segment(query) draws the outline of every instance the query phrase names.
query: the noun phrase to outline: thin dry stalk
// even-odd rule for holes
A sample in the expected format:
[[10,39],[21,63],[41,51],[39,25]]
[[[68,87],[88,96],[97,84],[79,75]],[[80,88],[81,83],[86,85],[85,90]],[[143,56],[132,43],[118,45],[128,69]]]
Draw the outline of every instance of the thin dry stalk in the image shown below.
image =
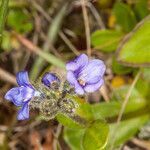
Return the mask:
[[79,55],[81,53],[77,51],[76,48],[75,48],[67,37],[67,35],[66,37],[64,33],[60,31],[59,34],[59,35],[66,44],[72,51],[75,55]]
[[16,83],[16,79],[15,76],[14,76],[8,72],[4,70],[1,68],[0,69],[0,79],[4,81],[8,82],[14,85],[18,84]]
[[103,85],[100,90],[100,92],[106,102],[109,102],[110,99],[108,95],[108,91],[106,85]]
[[88,5],[90,9],[98,24],[100,28],[104,30],[105,28],[106,30],[106,28],[101,16],[100,15],[97,11],[95,7],[94,7],[92,3],[88,3]]
[[[61,30],[59,33],[58,33],[60,37],[70,49],[75,55],[79,55],[80,54],[76,49],[75,47],[67,37]],[[45,10],[44,12],[44,10],[38,3],[34,2],[33,5],[37,10],[38,11],[42,14],[45,19],[50,23],[52,20],[52,19],[48,14]]]
[[117,136],[115,134],[118,127],[122,118],[124,112],[128,102],[133,89],[134,89],[135,86],[141,74],[141,69],[137,74],[133,81],[133,82],[130,87],[127,93],[124,101],[120,110],[119,116],[118,116],[116,124],[116,128],[114,129],[113,136],[114,138],[112,139],[111,150],[113,150],[114,145],[115,141],[115,136]]
[[150,141],[140,140],[136,138],[133,138],[131,141],[138,146],[147,150],[150,150]]
[[29,51],[35,53],[35,54],[39,54],[39,51],[41,51],[41,49],[33,44],[32,42],[22,36],[22,35],[14,33],[16,37],[23,45],[27,47]]
[[83,16],[85,28],[86,39],[87,49],[87,53],[90,58],[91,55],[91,44],[90,35],[90,31],[89,20],[87,11],[86,7],[86,3],[85,0],[81,0],[81,4],[82,8]]
[[55,138],[53,144],[53,149],[56,150],[57,150],[57,147],[58,145],[60,150],[61,150],[61,147],[59,142],[58,139],[61,133],[62,129],[62,125],[60,123],[57,128],[57,130],[55,134],[54,135]]

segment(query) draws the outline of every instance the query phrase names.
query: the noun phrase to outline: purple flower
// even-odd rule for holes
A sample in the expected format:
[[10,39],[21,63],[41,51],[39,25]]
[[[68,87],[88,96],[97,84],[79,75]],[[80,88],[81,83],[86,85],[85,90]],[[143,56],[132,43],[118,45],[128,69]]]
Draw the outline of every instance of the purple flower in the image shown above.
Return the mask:
[[33,97],[38,95],[38,93],[34,88],[29,81],[28,74],[26,71],[22,71],[18,73],[16,79],[19,86],[20,87],[16,87],[11,89],[6,93],[5,98],[6,99],[12,102],[17,106],[21,107],[21,108],[18,112],[18,114],[17,119],[20,120],[28,119],[29,117],[29,102],[32,98]]
[[52,73],[46,72],[48,73],[45,73],[42,79],[42,83],[47,86],[50,87],[54,82],[59,84],[60,82],[59,78],[54,74]]
[[86,92],[88,93],[93,92],[99,89],[102,85],[104,83],[103,76],[105,72],[106,68],[106,67],[102,60],[96,59],[89,60],[87,56],[88,55],[82,54],[75,59],[66,64],[67,75],[67,79],[70,84],[75,87],[75,92],[80,95],[82,95]]

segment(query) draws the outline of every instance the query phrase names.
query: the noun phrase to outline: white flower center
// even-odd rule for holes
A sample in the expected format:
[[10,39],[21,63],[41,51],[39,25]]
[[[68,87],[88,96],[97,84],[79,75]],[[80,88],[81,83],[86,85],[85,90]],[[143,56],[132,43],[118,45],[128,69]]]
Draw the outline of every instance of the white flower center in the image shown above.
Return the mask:
[[37,91],[35,91],[34,94],[35,97],[39,97],[41,94],[41,92]]

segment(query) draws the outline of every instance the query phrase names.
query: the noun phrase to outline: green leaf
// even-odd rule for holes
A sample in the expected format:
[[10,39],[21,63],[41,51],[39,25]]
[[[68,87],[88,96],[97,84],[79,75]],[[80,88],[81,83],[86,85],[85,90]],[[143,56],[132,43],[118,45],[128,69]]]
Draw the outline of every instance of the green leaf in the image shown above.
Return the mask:
[[98,120],[94,122],[85,130],[85,132],[83,136],[82,142],[82,146],[84,150],[101,150],[106,147],[108,137],[109,129],[108,125],[100,120]]
[[[99,150],[105,147],[107,141],[109,128],[108,129],[108,125],[100,120],[98,120],[94,122],[87,128],[85,129],[73,129],[65,128],[64,131],[64,138],[66,142],[72,150]],[[89,147],[87,146],[90,145]]]
[[[77,103],[78,107],[75,112],[75,115],[78,116],[79,116],[85,120],[87,120],[89,123],[94,120],[92,110],[90,104],[86,103],[85,100],[81,99],[80,98],[75,96],[76,97],[74,97],[70,95],[68,95],[68,98],[73,100]],[[86,126],[84,125],[83,124],[76,121],[75,120],[74,118],[70,118],[67,116],[62,114],[58,114],[57,117],[57,119],[60,123],[69,128],[77,129],[81,128],[79,129],[83,128],[82,129]]]
[[45,52],[41,50],[37,51],[36,50],[36,54],[40,56],[42,58],[49,63],[59,67],[63,69],[65,69],[65,63],[63,61],[52,54],[47,52]]
[[12,28],[18,32],[22,33],[26,33],[30,32],[33,28],[33,24],[31,23],[31,19],[29,14],[24,13],[21,9],[11,9],[9,12],[8,18],[7,21],[8,26],[12,27]]
[[78,108],[76,110],[76,114],[86,119],[92,121],[90,120],[94,120],[93,115],[91,108],[91,105],[88,103],[87,103],[85,99],[81,99],[81,98],[77,96],[73,96],[69,94],[70,95],[66,95],[69,97],[66,97],[73,100],[78,104]]
[[82,130],[77,129],[73,129],[65,128],[64,131],[64,138],[66,142],[69,146],[71,149],[72,150],[81,150],[82,149],[81,146],[81,141],[84,133],[84,129]]
[[150,82],[150,68],[143,68],[143,78],[149,82]]
[[[117,101],[114,101],[112,100],[108,103],[104,102],[102,103],[91,105],[92,111],[95,119],[104,118],[108,118],[118,116],[119,113],[122,105],[122,102],[125,98],[125,96],[129,88],[129,86],[124,86],[115,90],[114,89],[113,95],[113,99]],[[124,114],[130,113],[130,114],[137,111],[138,110],[145,108],[147,104],[146,100],[142,97],[140,93],[134,88],[130,96],[129,101],[124,112]]]
[[143,125],[144,124],[149,120],[149,116],[147,115],[143,115],[145,116],[141,116],[137,118],[129,119],[131,120],[122,121],[116,129],[116,124],[112,124],[110,127],[110,132],[108,141],[109,141],[107,145],[107,150],[109,150],[109,147],[111,147],[112,143],[111,144],[113,138],[115,138],[115,141],[114,146],[117,146],[124,143],[125,142],[135,135],[137,132]]
[[112,62],[112,67],[113,73],[115,73],[119,75],[122,75],[130,73],[133,71],[133,68],[124,66],[116,61],[114,58]]
[[136,67],[143,66],[149,66],[150,64],[150,28],[150,16],[149,16],[143,20],[143,21],[139,23],[133,31],[134,32],[129,33],[120,44],[120,45],[117,51],[117,60],[125,65],[132,66],[138,66]]
[[141,94],[147,99],[149,100],[150,96],[150,91],[149,93],[150,89],[150,85],[149,87],[150,83],[150,68],[142,68],[142,75],[140,79],[138,81],[136,85],[136,87]]
[[80,124],[76,122],[67,116],[66,116],[62,114],[58,114],[56,117],[58,121],[66,127],[73,129],[80,129],[84,127]]
[[[139,79],[136,84],[136,87],[137,89],[140,93],[141,94],[145,97],[149,94],[150,88],[149,83],[150,85],[150,82],[146,81],[148,80],[143,79]],[[142,90],[141,91],[141,89],[142,89]]]
[[118,46],[119,42],[123,36],[123,33],[119,32],[121,31],[109,30],[98,30],[92,34],[91,39],[92,44],[96,50],[97,49],[105,52],[110,52],[116,50],[117,46]]
[[94,119],[93,116],[92,110],[91,109],[91,105],[87,103],[83,103],[85,104],[81,104],[77,110],[76,113],[82,117],[88,120],[89,120],[89,121]]
[[137,22],[134,14],[132,10],[128,5],[121,2],[117,2],[114,6],[113,11],[114,13],[118,24],[122,27],[125,32],[128,32],[132,30],[136,24]]
[[[130,87],[130,85],[127,85],[123,86],[119,88],[114,89],[113,91],[113,95],[112,99],[118,100],[118,101],[122,102],[125,98],[128,91]],[[142,97],[141,92],[140,94],[136,88],[133,88],[129,98],[129,102],[138,103],[145,102],[145,99]]]
[[137,0],[135,5],[134,8],[135,14],[139,21],[140,20],[142,19],[149,14],[150,12],[148,8],[148,0]]

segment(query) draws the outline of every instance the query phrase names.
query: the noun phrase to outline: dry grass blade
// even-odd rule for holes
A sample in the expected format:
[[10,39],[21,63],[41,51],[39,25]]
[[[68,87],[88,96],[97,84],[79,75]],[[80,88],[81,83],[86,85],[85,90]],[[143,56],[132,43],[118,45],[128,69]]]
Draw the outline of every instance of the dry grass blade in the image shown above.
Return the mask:
[[16,38],[26,47],[29,48],[27,49],[31,51],[29,52],[32,52],[38,55],[48,62],[52,64],[61,68],[65,68],[65,66],[64,62],[59,59],[51,54],[46,52],[43,52],[40,48],[36,46],[30,41],[24,37],[20,35],[15,33]]
[[17,85],[15,76],[12,75],[6,71],[1,68],[0,69],[0,79],[4,81],[8,82],[14,85]]
[[150,150],[150,141],[146,141],[137,139],[138,138],[133,138],[131,141],[138,146],[147,150]]

